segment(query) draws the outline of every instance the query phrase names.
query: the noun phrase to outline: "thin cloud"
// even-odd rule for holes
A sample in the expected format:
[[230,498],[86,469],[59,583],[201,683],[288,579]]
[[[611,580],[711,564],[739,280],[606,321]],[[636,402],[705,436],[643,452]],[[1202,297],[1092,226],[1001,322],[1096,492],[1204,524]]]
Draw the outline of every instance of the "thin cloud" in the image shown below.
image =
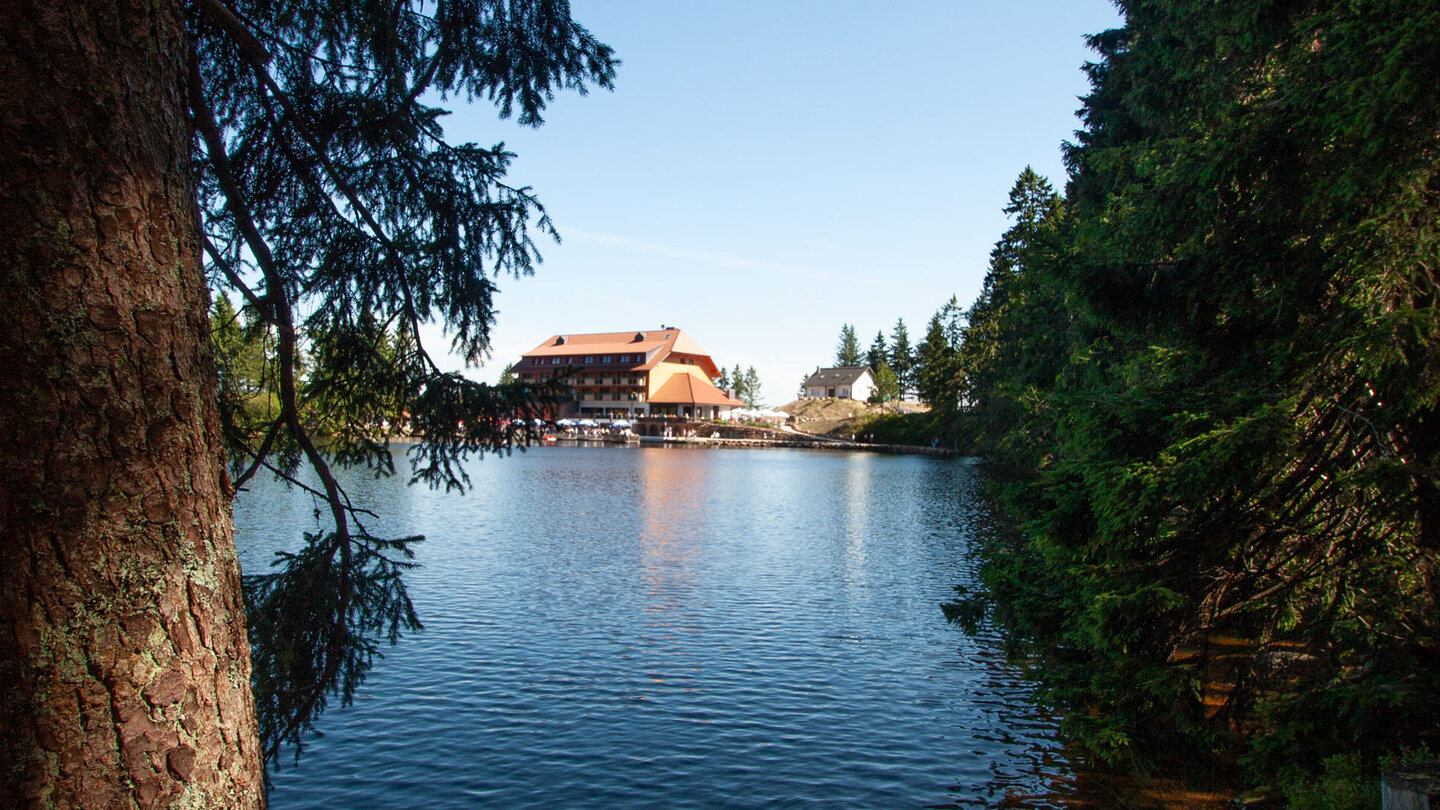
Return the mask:
[[787,264],[683,247],[669,244],[571,228],[566,228],[565,236],[596,243],[609,245],[670,258],[701,262],[715,266],[769,273],[778,273],[817,281],[891,289],[922,295],[934,295],[934,290],[904,284],[882,277],[848,275]]

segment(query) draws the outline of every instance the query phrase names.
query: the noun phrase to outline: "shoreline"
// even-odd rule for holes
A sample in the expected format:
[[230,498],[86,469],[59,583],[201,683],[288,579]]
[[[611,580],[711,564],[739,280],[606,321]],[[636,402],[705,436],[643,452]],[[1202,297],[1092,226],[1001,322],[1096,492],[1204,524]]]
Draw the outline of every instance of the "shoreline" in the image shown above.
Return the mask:
[[[966,454],[951,448],[858,442],[785,429],[786,437],[745,438],[735,437],[641,437],[631,436],[624,440],[602,437],[570,436],[558,435],[551,439],[514,445],[522,448],[552,445],[640,447],[653,446],[677,446],[705,448],[752,449],[773,447],[855,452],[869,452],[894,455],[921,455],[939,458],[963,458]],[[392,436],[385,439],[390,446],[408,447],[419,443],[417,439],[407,436]]]
[[644,437],[628,442],[616,442],[580,437],[559,437],[539,444],[602,445],[633,446],[678,446],[743,449],[775,447],[907,455],[923,455],[941,458],[958,458],[963,456],[961,452],[949,448],[884,444],[869,444],[835,439],[813,438],[801,434],[793,438],[735,438],[681,437],[659,438]]

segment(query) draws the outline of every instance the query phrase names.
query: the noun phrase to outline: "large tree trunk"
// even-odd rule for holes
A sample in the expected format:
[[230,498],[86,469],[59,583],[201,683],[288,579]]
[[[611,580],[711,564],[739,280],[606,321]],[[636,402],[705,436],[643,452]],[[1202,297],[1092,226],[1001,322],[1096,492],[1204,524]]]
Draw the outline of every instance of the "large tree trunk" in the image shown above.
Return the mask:
[[219,441],[195,210],[188,173],[189,133],[182,97],[185,37],[177,0],[8,0],[0,5],[0,449],[0,807],[257,807],[263,804],[263,778],[249,678],[248,647]]

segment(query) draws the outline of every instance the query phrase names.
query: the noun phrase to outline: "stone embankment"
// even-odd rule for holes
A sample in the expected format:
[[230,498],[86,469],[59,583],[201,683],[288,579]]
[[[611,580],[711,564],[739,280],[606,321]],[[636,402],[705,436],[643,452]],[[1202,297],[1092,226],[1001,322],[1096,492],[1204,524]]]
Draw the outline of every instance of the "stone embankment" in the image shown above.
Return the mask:
[[691,430],[677,431],[675,437],[662,439],[642,439],[642,443],[661,442],[670,444],[718,447],[792,447],[833,450],[922,455],[950,458],[960,455],[955,451],[945,448],[868,443],[850,439],[807,433],[788,427],[765,427],[753,425],[730,425],[718,426],[711,423],[692,424],[694,435],[688,435]]

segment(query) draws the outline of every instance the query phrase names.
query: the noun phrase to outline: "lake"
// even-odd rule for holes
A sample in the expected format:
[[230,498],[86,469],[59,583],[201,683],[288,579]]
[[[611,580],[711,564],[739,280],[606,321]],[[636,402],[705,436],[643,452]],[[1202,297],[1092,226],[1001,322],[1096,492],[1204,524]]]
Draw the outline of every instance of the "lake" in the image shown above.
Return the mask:
[[[460,496],[355,474],[347,478],[351,495],[380,514],[371,530],[382,536],[424,533],[409,588],[426,629],[387,650],[348,709],[334,700],[297,767],[286,757],[274,778],[271,808],[404,807],[656,807],[1049,807],[1047,795],[1071,779],[1051,721],[1034,710],[1030,686],[1007,664],[993,631],[970,637],[946,624],[939,605],[976,577],[975,544],[989,517],[979,493],[981,472],[966,460],[786,449],[738,450],[561,446],[471,462],[472,490]],[[309,494],[258,480],[236,503],[237,542],[246,571],[262,570],[276,548],[293,546],[303,530],[317,528],[316,505]]]

